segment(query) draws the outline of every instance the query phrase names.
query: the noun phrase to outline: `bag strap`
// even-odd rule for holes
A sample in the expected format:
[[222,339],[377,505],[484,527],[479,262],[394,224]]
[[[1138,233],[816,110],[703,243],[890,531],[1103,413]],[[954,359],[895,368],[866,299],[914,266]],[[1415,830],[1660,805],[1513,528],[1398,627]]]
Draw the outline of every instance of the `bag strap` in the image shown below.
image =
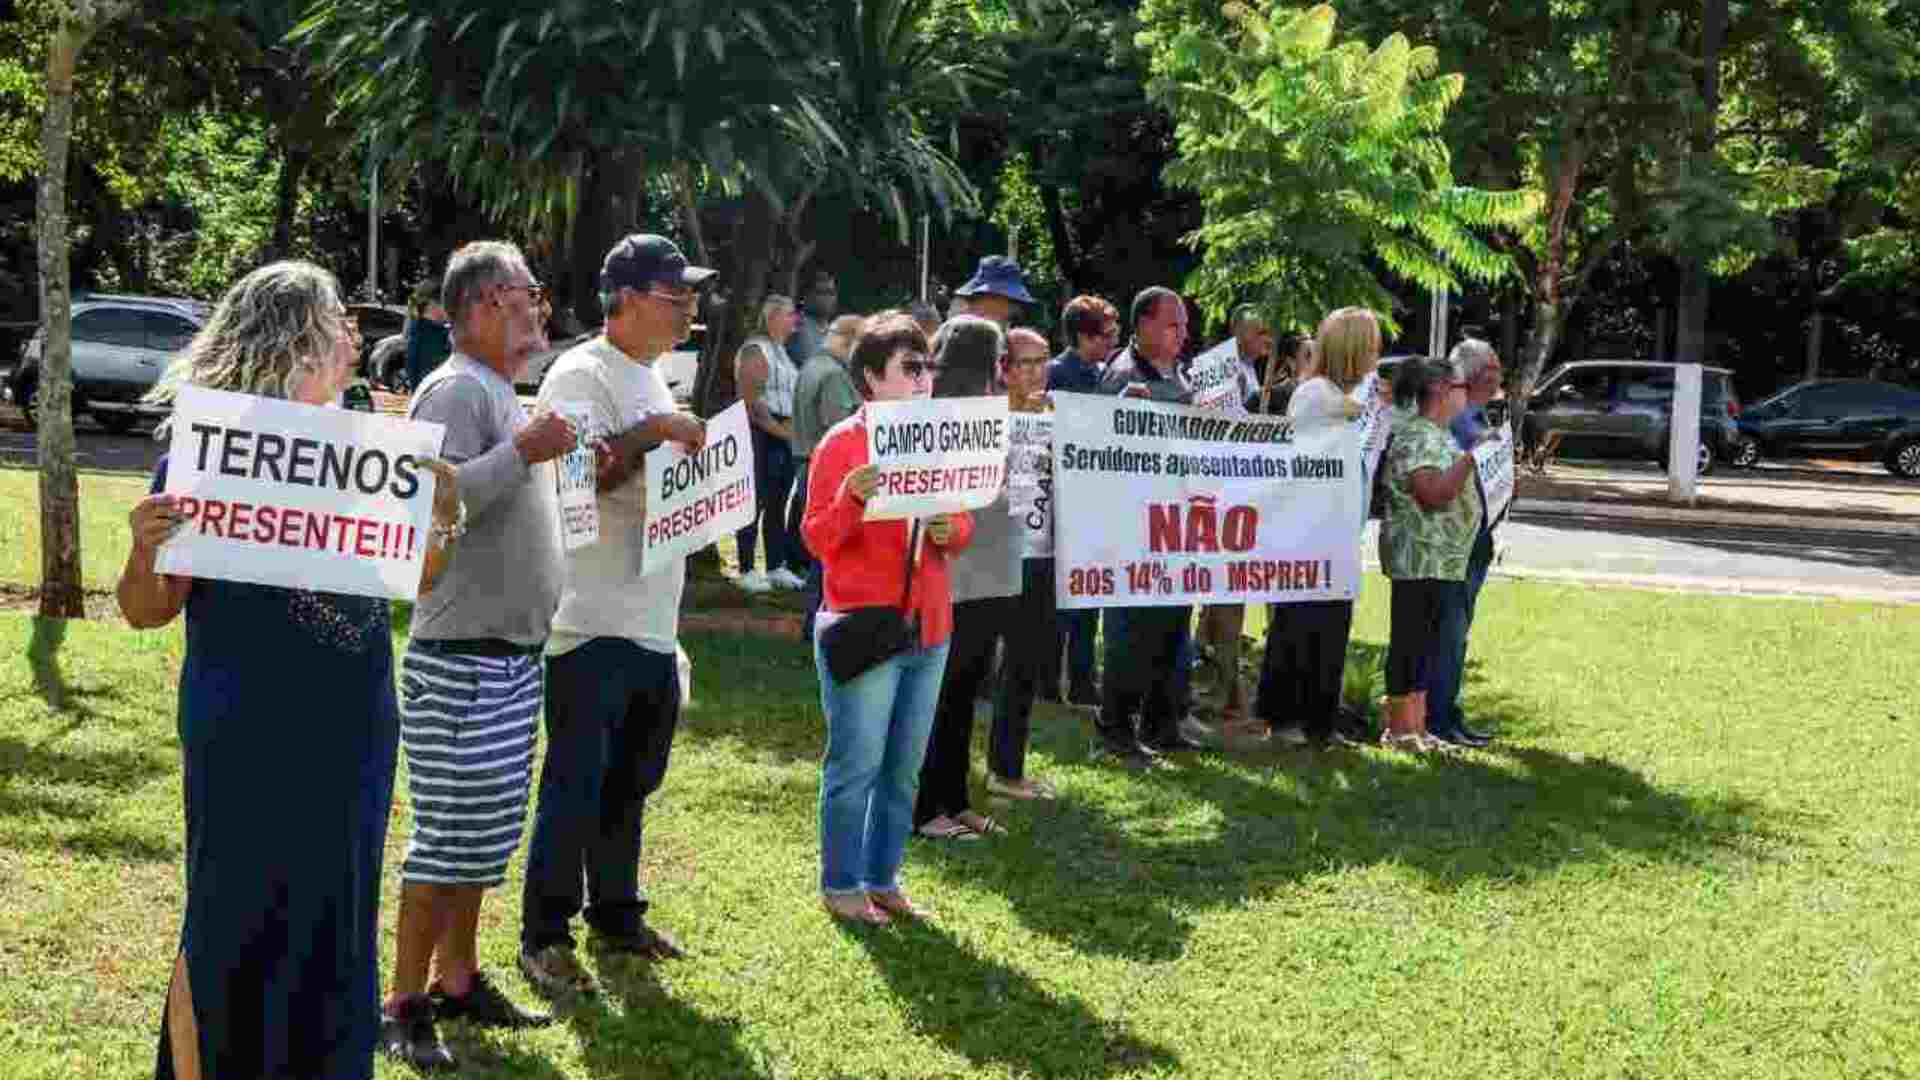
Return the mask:
[[918,552],[918,540],[920,535],[921,521],[918,517],[911,522],[909,545],[903,582],[902,594],[899,606],[903,611],[907,609],[911,591],[911,580]]

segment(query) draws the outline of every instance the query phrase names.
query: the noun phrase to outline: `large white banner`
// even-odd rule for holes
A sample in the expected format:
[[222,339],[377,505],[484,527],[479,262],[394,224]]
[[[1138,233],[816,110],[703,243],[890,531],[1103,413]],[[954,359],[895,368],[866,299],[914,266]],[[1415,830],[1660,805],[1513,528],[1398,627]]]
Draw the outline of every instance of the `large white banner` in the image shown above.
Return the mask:
[[429,538],[436,479],[419,459],[437,455],[445,432],[440,424],[187,386],[175,400],[165,490],[179,497],[186,525],[159,549],[155,567],[162,573],[367,596],[414,599]]
[[917,517],[985,507],[997,498],[1005,482],[1009,442],[1009,410],[1005,396],[928,399],[869,403],[866,410],[869,460],[880,467],[880,486],[867,501],[864,517],[869,520]]
[[648,492],[642,570],[647,575],[732,533],[752,521],[756,512],[754,459],[746,403],[737,402],[707,422],[705,443],[699,453],[689,454],[676,444],[666,443],[645,455],[644,466]]
[[1010,449],[1008,459],[1009,512],[1014,520],[1014,529],[1023,557],[1044,558],[1053,556],[1053,489],[1052,446],[1053,416],[1049,413],[1021,413],[1010,413]]
[[1491,430],[1488,438],[1477,445],[1473,452],[1485,501],[1486,521],[1489,527],[1498,523],[1511,504],[1515,491],[1514,448],[1510,425]]
[[1298,430],[1284,418],[1228,416],[1198,407],[1057,392],[1054,430],[1056,594],[1060,608],[1300,601],[1353,598],[1360,573],[1359,534],[1362,497],[1359,430],[1354,424],[1329,424]]

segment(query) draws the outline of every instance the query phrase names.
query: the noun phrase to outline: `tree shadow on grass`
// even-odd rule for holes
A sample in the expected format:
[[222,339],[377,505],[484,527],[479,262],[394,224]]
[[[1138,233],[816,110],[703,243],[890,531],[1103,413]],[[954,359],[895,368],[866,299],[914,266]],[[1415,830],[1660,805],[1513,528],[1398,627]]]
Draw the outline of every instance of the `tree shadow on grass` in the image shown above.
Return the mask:
[[35,691],[51,711],[67,715],[75,726],[98,718],[99,714],[86,704],[87,699],[120,700],[124,694],[116,687],[80,687],[69,684],[61,664],[61,651],[68,633],[68,619],[36,616],[32,619],[32,632],[26,653]]
[[977,955],[938,926],[919,924],[878,931],[859,929],[845,930],[865,947],[917,1031],[940,1042],[980,1067],[1000,1067],[1013,1074],[1052,1077],[1100,1077],[1143,1069],[1175,1070],[1180,1062],[1172,1050],[1134,1036],[1121,1022],[1104,1020],[1077,998],[1052,994],[1023,972]]
[[[175,842],[105,821],[111,802],[174,770],[174,764],[165,754],[132,750],[60,750],[50,747],[55,738],[32,744],[14,737],[0,737],[0,838],[0,845],[10,848],[72,851],[101,857],[145,861],[171,860],[178,854]],[[49,830],[44,823],[50,817],[61,824]]]
[[677,737],[703,741],[733,741],[744,755],[774,764],[819,760],[825,745],[825,725],[820,704],[819,681],[810,650],[800,642],[758,634],[700,632],[683,634],[680,638],[693,664],[693,705],[683,713]]
[[[1422,760],[1370,751],[1274,751],[1237,759],[1204,754],[1126,781],[1123,800],[1092,806],[1064,793],[1059,802],[1031,805],[1011,835],[964,847],[918,844],[915,851],[946,876],[1001,893],[1026,927],[1089,953],[1165,962],[1181,956],[1191,932],[1188,910],[1241,906],[1305,879],[1349,867],[1388,864],[1411,868],[1442,892],[1480,881],[1522,883],[1572,864],[1656,860],[1686,865],[1762,859],[1792,838],[1777,816],[1753,800],[1663,790],[1618,762],[1527,747],[1497,747],[1491,750]],[[1051,731],[1043,740],[1063,764],[1084,759],[1084,733]]]

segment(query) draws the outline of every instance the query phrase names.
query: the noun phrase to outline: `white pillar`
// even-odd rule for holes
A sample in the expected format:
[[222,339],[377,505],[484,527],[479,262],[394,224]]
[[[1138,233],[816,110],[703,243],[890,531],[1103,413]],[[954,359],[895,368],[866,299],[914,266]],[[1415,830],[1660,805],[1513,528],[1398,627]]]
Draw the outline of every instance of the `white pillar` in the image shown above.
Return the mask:
[[1675,383],[1673,395],[1668,454],[1669,500],[1692,505],[1697,495],[1699,432],[1699,422],[1702,394],[1703,369],[1699,363],[1680,363],[1675,366]]
[[920,282],[919,297],[922,302],[927,302],[929,298],[930,244],[930,214],[923,214],[922,227],[922,237],[920,255]]
[[379,204],[378,185],[379,167],[378,160],[373,155],[373,145],[369,143],[369,191],[367,286],[368,303],[378,302],[378,224]]
[[1443,288],[1433,291],[1430,310],[1430,334],[1428,356],[1443,358],[1447,355],[1447,326],[1449,305],[1448,301],[1449,295],[1448,290]]

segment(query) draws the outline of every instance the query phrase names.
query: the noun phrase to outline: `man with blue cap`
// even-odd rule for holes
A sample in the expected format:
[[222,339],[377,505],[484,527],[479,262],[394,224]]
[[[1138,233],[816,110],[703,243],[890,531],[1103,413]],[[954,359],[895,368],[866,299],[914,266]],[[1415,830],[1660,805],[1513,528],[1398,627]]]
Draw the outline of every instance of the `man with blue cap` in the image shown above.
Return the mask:
[[954,295],[965,299],[968,313],[994,321],[1004,330],[1009,326],[1017,305],[1031,304],[1035,302],[1025,285],[1021,267],[1012,257],[1001,255],[989,255],[980,259],[973,277],[955,290]]

